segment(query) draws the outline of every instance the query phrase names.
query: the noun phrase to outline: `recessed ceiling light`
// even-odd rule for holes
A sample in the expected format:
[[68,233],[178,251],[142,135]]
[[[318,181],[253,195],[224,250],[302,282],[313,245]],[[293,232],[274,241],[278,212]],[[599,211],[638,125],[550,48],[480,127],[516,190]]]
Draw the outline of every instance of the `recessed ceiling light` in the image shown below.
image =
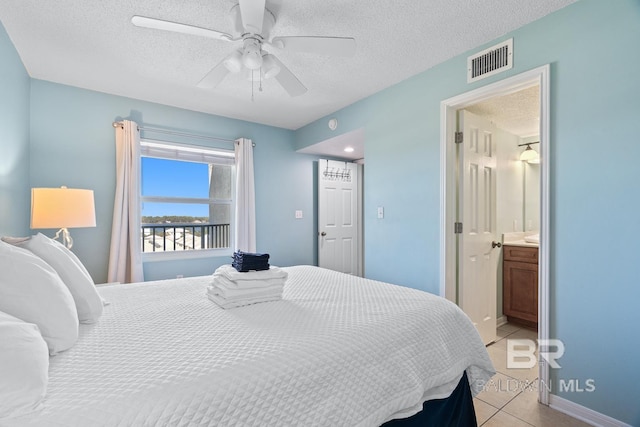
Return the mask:
[[354,148],[349,146],[349,147],[344,148],[345,153],[346,152],[350,152],[349,153],[354,151]]

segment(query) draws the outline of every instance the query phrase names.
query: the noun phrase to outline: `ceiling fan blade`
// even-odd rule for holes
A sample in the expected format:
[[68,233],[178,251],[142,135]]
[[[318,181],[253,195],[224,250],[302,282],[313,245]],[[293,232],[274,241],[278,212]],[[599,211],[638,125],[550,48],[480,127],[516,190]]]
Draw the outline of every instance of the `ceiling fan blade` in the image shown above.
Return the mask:
[[291,97],[295,97],[303,94],[307,92],[307,89],[297,78],[278,58],[273,55],[269,55],[278,66],[279,66],[280,70],[276,75],[275,78],[280,84],[288,93]]
[[219,62],[197,85],[199,88],[208,89],[212,89],[218,86],[219,83],[229,74],[229,70],[225,66],[223,61]]
[[271,44],[279,48],[294,52],[302,52],[318,54],[322,55],[350,57],[355,55],[356,49],[356,42],[354,38],[340,37],[325,37],[303,36],[288,36],[286,37],[276,37],[272,40]]
[[243,24],[246,31],[256,34],[261,34],[263,25],[266,2],[266,0],[239,0],[239,5]]
[[139,16],[134,16],[130,19],[133,25],[140,27],[163,30],[168,31],[199,36],[222,40],[231,41],[234,39],[231,35],[213,30],[203,28],[174,22]]

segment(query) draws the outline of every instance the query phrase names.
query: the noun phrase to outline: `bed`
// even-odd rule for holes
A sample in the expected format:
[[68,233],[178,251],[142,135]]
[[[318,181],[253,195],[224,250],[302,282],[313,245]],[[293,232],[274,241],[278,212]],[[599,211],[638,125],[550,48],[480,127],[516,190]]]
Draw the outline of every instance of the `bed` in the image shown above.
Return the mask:
[[[424,292],[310,266],[287,267],[288,276],[282,300],[224,310],[204,297],[210,276],[98,287],[100,296],[109,303],[97,323],[80,325],[79,338],[72,348],[50,358],[48,391],[39,411],[7,421],[7,426],[326,426],[393,426],[406,424],[427,425],[422,417],[439,410],[455,415],[468,409],[474,396],[495,372],[486,350],[470,320],[457,306],[439,297]],[[475,424],[474,414],[462,420],[459,425]]]

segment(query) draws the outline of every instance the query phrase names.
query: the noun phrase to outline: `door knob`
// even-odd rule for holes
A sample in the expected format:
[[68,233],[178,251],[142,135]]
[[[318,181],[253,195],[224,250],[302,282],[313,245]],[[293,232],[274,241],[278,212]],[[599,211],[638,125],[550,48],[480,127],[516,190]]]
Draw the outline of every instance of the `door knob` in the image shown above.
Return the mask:
[[324,232],[322,232],[319,234],[323,237],[326,236],[326,232],[322,231]]
[[499,248],[503,245],[499,242],[492,241],[492,248],[496,248],[497,247]]

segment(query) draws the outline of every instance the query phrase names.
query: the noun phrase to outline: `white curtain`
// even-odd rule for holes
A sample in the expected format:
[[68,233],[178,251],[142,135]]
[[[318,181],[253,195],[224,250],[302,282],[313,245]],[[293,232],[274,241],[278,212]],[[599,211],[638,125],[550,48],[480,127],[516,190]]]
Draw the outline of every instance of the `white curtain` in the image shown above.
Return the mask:
[[140,245],[140,211],[139,206],[140,178],[140,136],[137,123],[125,119],[120,126],[116,126],[116,185],[108,275],[108,282],[116,282],[127,283],[144,281]]
[[253,145],[250,139],[241,138],[235,141],[236,181],[236,220],[235,243],[236,249],[246,252],[256,252],[255,199],[253,155]]

